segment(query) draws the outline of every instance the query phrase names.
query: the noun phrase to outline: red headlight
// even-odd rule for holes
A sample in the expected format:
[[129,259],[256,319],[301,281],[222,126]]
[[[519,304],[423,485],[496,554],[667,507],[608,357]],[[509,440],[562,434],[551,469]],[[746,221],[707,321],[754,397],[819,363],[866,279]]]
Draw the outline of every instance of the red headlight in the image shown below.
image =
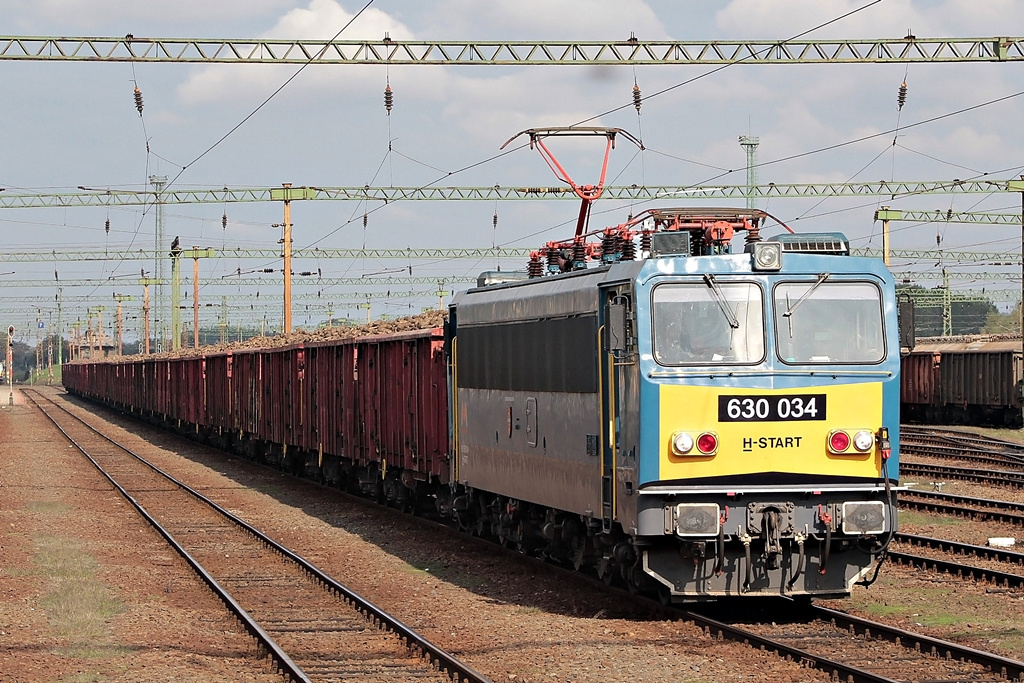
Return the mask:
[[696,443],[698,451],[699,451],[703,454],[713,454],[717,449],[718,443],[716,435],[709,433],[704,433],[699,436]]
[[845,452],[850,446],[851,441],[849,435],[843,431],[834,431],[829,436],[828,444],[830,451],[837,453]]

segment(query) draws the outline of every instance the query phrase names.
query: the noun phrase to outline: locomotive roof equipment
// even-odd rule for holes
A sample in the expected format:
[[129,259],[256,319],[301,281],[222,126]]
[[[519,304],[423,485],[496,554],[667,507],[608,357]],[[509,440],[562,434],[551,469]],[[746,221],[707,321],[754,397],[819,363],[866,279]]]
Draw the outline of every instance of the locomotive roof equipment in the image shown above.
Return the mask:
[[[503,149],[514,140],[524,134],[529,136],[531,149],[537,149],[546,163],[560,180],[568,184],[582,201],[575,233],[576,237],[580,237],[588,221],[592,204],[602,195],[610,152],[614,149],[616,136],[621,135],[635,144],[639,149],[644,149],[642,142],[623,129],[603,127],[573,127],[555,127],[526,129],[508,139],[499,149]],[[607,140],[599,182],[595,185],[589,184],[583,185],[575,183],[544,143],[544,139],[553,136],[604,136]]]

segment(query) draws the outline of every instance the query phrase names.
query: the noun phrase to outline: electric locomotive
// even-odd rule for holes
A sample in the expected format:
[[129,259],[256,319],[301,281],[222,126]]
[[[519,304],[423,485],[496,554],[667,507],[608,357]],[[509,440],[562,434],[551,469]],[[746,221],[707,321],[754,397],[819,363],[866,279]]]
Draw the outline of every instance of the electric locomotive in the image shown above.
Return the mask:
[[[655,209],[603,232],[600,244],[588,244],[582,234],[532,255],[527,279],[490,283],[487,278],[452,300],[447,331],[453,498],[438,501],[466,528],[493,533],[504,542],[641,590],[656,590],[665,601],[682,602],[737,596],[842,597],[859,581],[873,580],[897,525],[900,348],[894,280],[880,260],[850,256],[849,243],[840,233],[788,234],[762,241],[759,228],[767,215],[754,209]],[[733,236],[745,232],[744,247],[733,254]]]

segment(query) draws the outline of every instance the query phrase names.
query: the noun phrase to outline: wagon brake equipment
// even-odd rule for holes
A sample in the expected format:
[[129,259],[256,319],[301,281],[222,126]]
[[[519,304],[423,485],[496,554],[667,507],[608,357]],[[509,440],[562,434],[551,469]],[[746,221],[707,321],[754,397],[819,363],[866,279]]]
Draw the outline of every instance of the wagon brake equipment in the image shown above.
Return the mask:
[[[589,216],[592,204],[599,198],[603,192],[610,152],[615,147],[615,138],[619,134],[635,144],[639,149],[644,150],[642,142],[631,134],[621,128],[595,127],[569,127],[534,128],[522,131],[513,136],[499,148],[503,149],[510,143],[521,135],[530,135],[530,149],[536,148],[549,167],[559,179],[568,184],[582,201],[575,234],[577,238],[581,237]],[[596,136],[606,137],[606,147],[599,181],[596,185],[588,184],[583,185],[575,183],[543,141],[545,137],[558,136]]]

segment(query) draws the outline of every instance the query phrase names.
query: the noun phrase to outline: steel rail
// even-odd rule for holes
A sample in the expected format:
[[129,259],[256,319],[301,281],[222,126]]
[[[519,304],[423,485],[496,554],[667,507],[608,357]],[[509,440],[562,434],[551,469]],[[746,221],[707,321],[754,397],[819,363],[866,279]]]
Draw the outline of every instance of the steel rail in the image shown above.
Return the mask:
[[899,565],[905,565],[974,580],[982,582],[986,581],[1009,588],[1018,588],[1024,586],[1024,576],[996,570],[966,565],[957,561],[939,559],[897,551],[890,550],[888,554],[889,559]]
[[[52,401],[49,402],[94,433],[135,458],[155,472],[216,511],[226,519],[247,532],[262,543],[282,556],[300,566],[307,575],[335,594],[383,629],[395,634],[407,647],[416,649],[426,656],[434,666],[458,681],[469,683],[491,683],[490,679],[423,637],[411,627],[381,608],[334,579],[297,553],[280,544],[244,520],[238,517],[201,493],[151,463],[135,452],[106,435],[66,408]],[[71,438],[41,406],[36,403],[52,422],[74,443]],[[105,476],[135,504],[133,499],[104,472]],[[79,449],[103,472],[102,468],[76,444]]]
[[[905,490],[900,492],[898,499],[899,506],[929,512],[939,512],[957,516],[969,517],[973,519],[999,521],[1024,527],[1024,504],[932,492]],[[968,505],[976,505],[985,509],[965,507]],[[1000,510],[992,508],[1005,508]]]
[[908,35],[902,38],[758,41],[640,40],[631,35],[628,39],[609,41],[418,41],[383,39],[371,41],[333,40],[178,38],[136,37],[130,33],[122,38],[88,37],[0,36],[0,60],[207,63],[229,64],[440,65],[490,66],[495,65],[712,65],[735,64],[836,64],[938,62],[1008,62],[1024,60],[1024,37],[930,38]]
[[936,638],[902,629],[848,614],[840,611],[812,604],[808,609],[820,619],[824,621],[831,621],[854,632],[869,633],[873,636],[880,636],[909,649],[917,649],[948,658],[972,662],[983,666],[1005,678],[1016,680],[1024,678],[1024,662],[1015,660]]
[[[967,194],[1009,192],[1009,180],[953,180],[931,181],[893,181],[830,183],[770,183],[758,185],[610,185],[603,188],[603,200],[730,199],[814,198],[882,196],[890,198],[928,194]],[[170,205],[204,203],[218,204],[281,201],[282,188],[221,188],[174,189],[158,192],[149,190],[139,191],[111,188],[101,190],[85,189],[79,192],[53,193],[18,193],[0,192],[0,208],[51,208]],[[557,199],[571,201],[580,201],[570,187],[507,187],[495,186],[382,186],[305,186],[290,188],[289,200],[394,202],[399,201],[480,201]]]
[[997,464],[1006,466],[1024,464],[1024,459],[1019,455],[1000,450],[988,450],[976,447],[952,444],[932,443],[917,441],[918,436],[905,440],[900,440],[901,452],[910,455],[927,456],[948,459],[956,459]]
[[1016,452],[1024,456],[1024,443],[995,438],[974,432],[957,430],[945,428],[940,429],[908,425],[901,425],[901,432],[924,438],[934,437],[953,441],[957,443],[967,442],[973,444],[981,444],[987,447],[993,447]]
[[[56,421],[30,393],[38,393],[22,391],[24,395],[41,411],[78,451],[82,453],[110,483],[189,565],[207,586],[213,591],[249,632],[272,657],[280,670],[292,680],[307,683],[313,683],[298,666],[244,608],[240,606],[224,587],[220,585],[178,541],[68,433]],[[167,477],[173,482],[181,485],[172,478]]]
[[960,555],[971,556],[1024,566],[1024,553],[994,547],[973,545],[949,540],[898,532],[894,536],[895,541],[915,546],[929,547]]
[[842,680],[851,683],[895,683],[893,679],[802,649],[787,644],[778,640],[763,636],[753,631],[717,620],[693,611],[683,610],[675,610],[681,619],[691,621],[703,629],[706,635],[748,644],[752,647],[777,653],[781,657],[791,659],[807,666],[827,672],[831,675],[832,680]]
[[995,470],[986,471],[970,468],[920,463],[911,463],[900,461],[900,475],[941,477],[963,481],[1008,486],[1018,488],[1024,488],[1024,472],[1020,471]]

